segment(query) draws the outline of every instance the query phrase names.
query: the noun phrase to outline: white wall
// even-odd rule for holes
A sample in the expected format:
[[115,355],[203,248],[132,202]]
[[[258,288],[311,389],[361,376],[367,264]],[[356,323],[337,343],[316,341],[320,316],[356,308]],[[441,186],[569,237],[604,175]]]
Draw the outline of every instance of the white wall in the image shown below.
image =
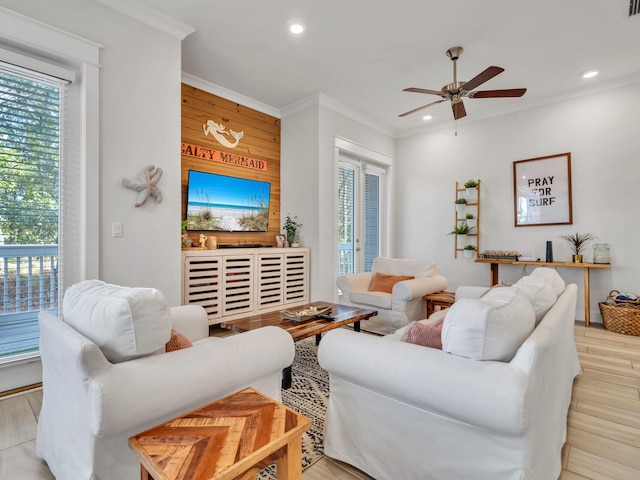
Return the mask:
[[[171,305],[180,304],[180,230],[181,206],[180,173],[180,122],[181,42],[176,38],[145,25],[96,2],[83,0],[2,0],[5,7],[102,45],[100,137],[100,190],[99,237],[90,240],[99,244],[100,258],[100,278],[108,282],[126,285],[156,287],[163,291]],[[161,167],[165,173],[158,184],[165,197],[160,205],[151,199],[141,208],[133,208],[137,193],[119,186],[119,179],[136,177],[149,163]],[[111,238],[111,222],[123,222],[124,238]]]
[[[635,223],[636,212],[635,199],[640,177],[640,143],[637,137],[637,120],[640,109],[640,85],[633,85],[479,122],[459,125],[457,138],[452,130],[440,130],[397,140],[397,229],[396,240],[399,255],[406,257],[428,257],[436,260],[449,281],[449,291],[461,285],[489,285],[489,266],[463,258],[453,259],[454,239],[446,234],[454,227],[455,181],[464,182],[470,178],[480,178],[482,183],[481,214],[481,249],[519,250],[523,254],[533,253],[544,260],[546,240],[553,240],[554,261],[570,261],[568,244],[557,236],[577,232],[591,232],[599,238],[589,243],[585,252],[585,261],[592,261],[592,243],[611,243],[612,270],[594,270],[591,274],[591,321],[601,322],[597,302],[604,300],[611,289],[640,293],[640,257],[633,253],[640,229]],[[573,223],[567,226],[513,227],[513,195],[512,162],[565,152],[572,152]],[[522,273],[522,267],[500,265],[500,279],[507,283],[515,283]],[[583,269],[560,268],[559,272],[565,280],[583,286]],[[577,319],[584,320],[584,305],[580,291],[577,313]]]
[[335,154],[335,138],[340,137],[391,157],[395,154],[394,141],[391,137],[330,107],[331,102],[320,96],[317,103],[295,113],[283,115],[281,135],[281,210],[283,218],[289,212],[297,217],[303,225],[301,232],[301,246],[311,247],[311,300],[336,300],[337,255],[336,218],[337,186],[337,164]]

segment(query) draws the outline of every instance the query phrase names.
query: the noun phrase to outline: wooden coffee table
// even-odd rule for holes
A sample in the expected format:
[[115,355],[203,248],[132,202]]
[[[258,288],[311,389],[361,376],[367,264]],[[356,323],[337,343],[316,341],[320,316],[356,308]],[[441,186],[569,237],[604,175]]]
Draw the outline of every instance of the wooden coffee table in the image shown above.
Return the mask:
[[[236,332],[244,332],[257,329],[266,326],[277,326],[289,332],[295,342],[314,336],[316,337],[316,344],[320,341],[322,333],[350,324],[354,325],[354,331],[360,331],[360,321],[365,320],[377,315],[377,311],[335,304],[328,302],[318,301],[302,306],[285,309],[289,311],[299,311],[314,305],[319,309],[331,306],[331,310],[325,313],[335,318],[331,320],[316,318],[299,322],[282,318],[282,310],[274,311],[234,320],[222,322],[220,326]],[[283,388],[291,388],[291,366],[283,371]]]
[[248,388],[129,438],[129,445],[141,463],[141,480],[242,480],[256,477],[257,472],[275,461],[278,478],[293,480],[302,480],[302,433],[311,427],[311,420],[253,389]]

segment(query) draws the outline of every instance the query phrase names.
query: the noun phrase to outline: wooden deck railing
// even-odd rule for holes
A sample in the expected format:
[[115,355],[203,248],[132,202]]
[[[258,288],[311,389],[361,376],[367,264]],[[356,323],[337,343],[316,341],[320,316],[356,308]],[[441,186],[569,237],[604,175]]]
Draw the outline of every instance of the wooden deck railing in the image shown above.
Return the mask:
[[0,357],[38,349],[39,335],[37,323],[38,312],[45,309],[57,311],[58,291],[58,245],[0,245]]

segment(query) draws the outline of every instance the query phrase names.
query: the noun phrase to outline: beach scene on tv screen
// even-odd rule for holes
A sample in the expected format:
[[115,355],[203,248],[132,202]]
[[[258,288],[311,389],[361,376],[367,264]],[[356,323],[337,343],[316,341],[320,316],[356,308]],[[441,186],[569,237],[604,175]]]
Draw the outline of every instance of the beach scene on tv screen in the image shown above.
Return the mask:
[[187,229],[199,231],[228,231],[267,232],[268,228],[269,200],[270,196],[270,183],[266,182],[195,171],[189,171],[187,203]]

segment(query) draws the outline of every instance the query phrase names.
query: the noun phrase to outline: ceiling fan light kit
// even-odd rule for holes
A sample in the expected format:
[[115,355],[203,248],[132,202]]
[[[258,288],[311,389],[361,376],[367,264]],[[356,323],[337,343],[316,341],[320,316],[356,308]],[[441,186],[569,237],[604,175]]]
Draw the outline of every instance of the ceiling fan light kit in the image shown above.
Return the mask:
[[453,82],[442,87],[440,91],[413,87],[406,88],[402,91],[434,95],[440,96],[442,99],[422,106],[399,115],[399,117],[403,117],[448,100],[451,103],[454,119],[457,120],[466,116],[466,110],[463,102],[463,98],[494,98],[521,97],[526,92],[526,88],[507,89],[495,90],[475,91],[473,90],[504,71],[502,67],[491,66],[486,69],[475,77],[468,81],[458,81],[457,76],[457,60],[463,51],[462,47],[457,46],[451,48],[446,51],[446,55],[453,61]]

